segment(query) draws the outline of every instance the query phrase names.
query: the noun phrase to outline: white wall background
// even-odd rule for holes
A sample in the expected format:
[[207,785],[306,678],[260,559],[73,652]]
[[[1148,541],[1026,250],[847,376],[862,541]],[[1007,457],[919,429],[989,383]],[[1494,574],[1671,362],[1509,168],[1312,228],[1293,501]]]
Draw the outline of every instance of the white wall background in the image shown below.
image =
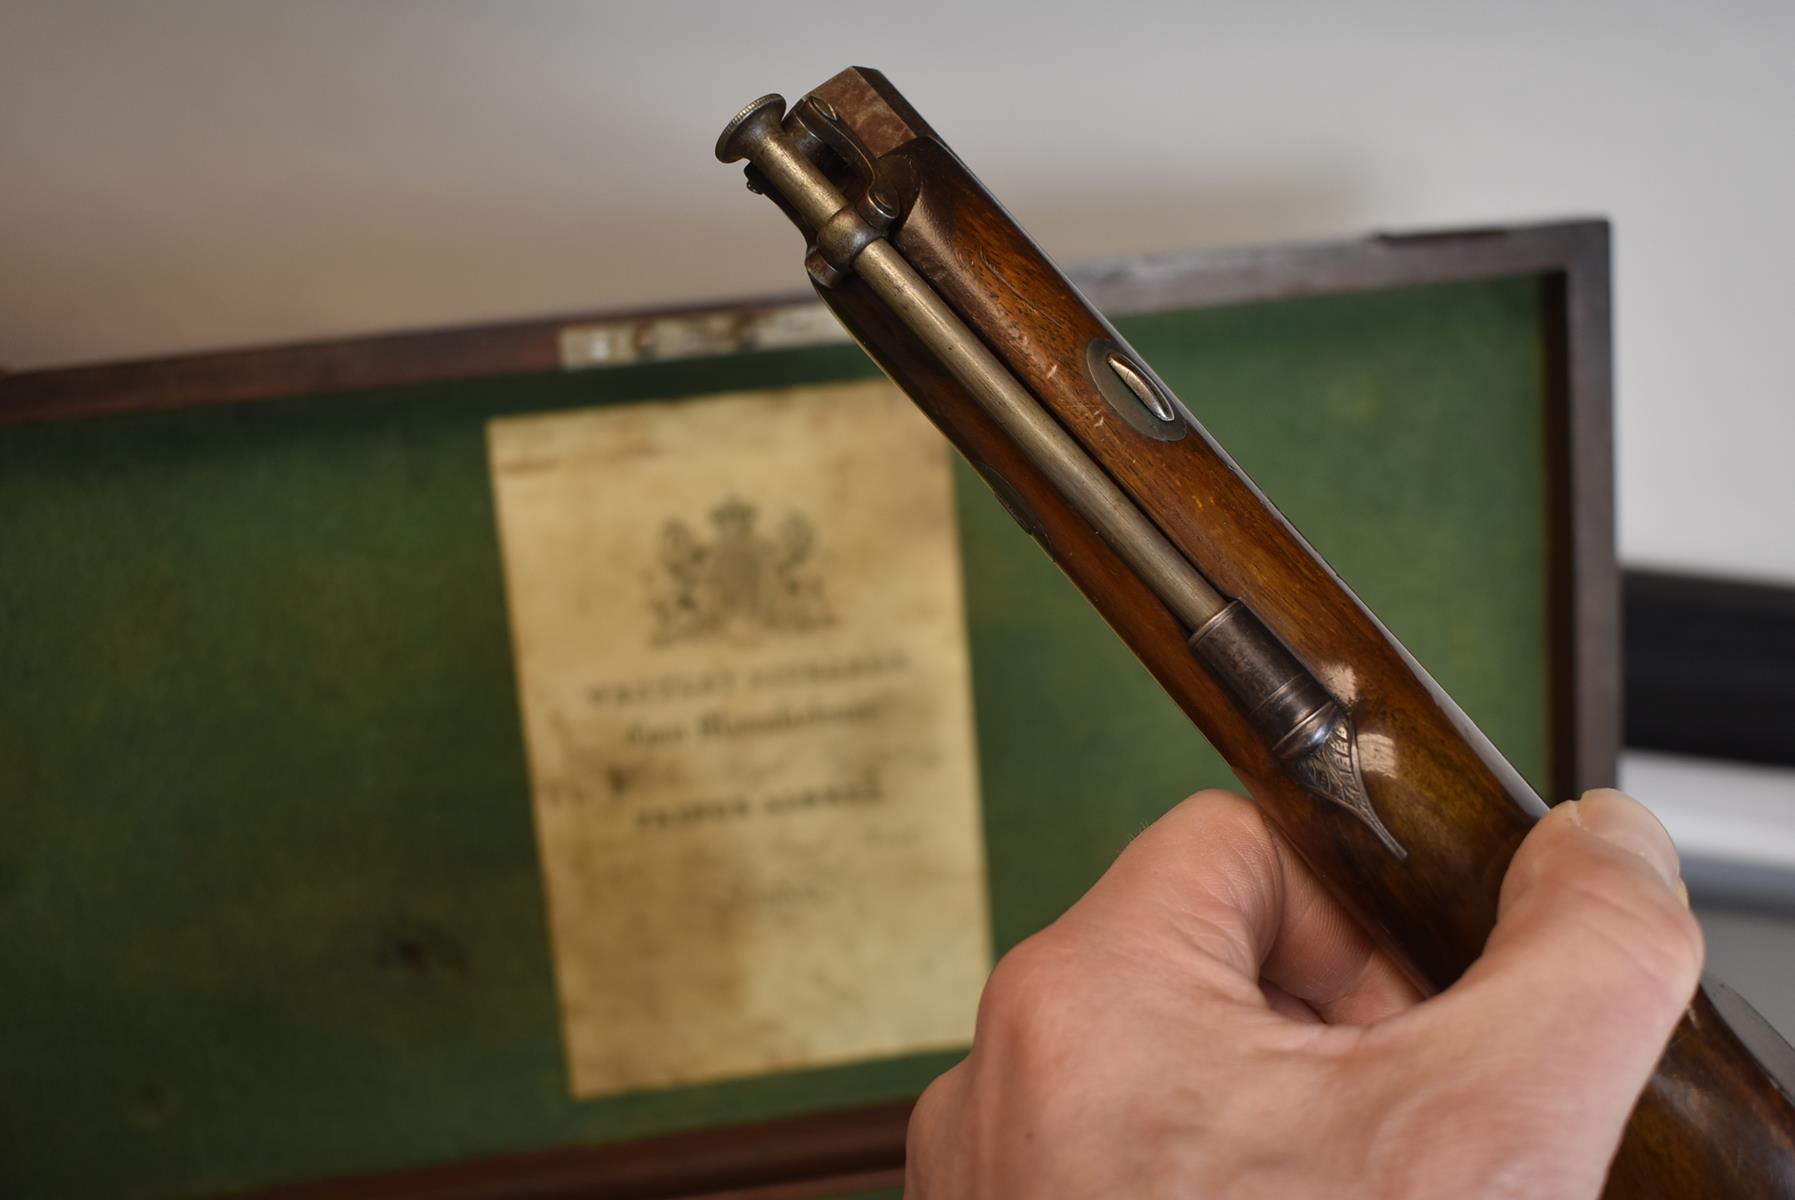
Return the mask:
[[1600,213],[1617,222],[1620,539],[1625,559],[1795,580],[1795,384],[1788,292],[1795,279],[1795,7],[1784,0],[1513,2],[955,4],[738,3],[114,3],[0,0],[0,364],[23,367],[796,287],[801,284],[791,232],[709,156],[717,129],[746,100],[769,89],[795,96],[850,62],[883,68],[1054,254],[1067,260],[1149,249]]
[[[227,3],[0,0],[0,361],[11,369],[800,287],[799,249],[785,223],[709,156],[717,129],[743,102],[769,89],[795,96],[850,62],[882,67],[1048,248],[1064,261],[1154,249],[1594,214],[1616,221],[1620,545],[1625,561],[1795,581],[1795,305],[1795,7],[1784,0],[1520,0],[1500,5],[1426,1],[1046,4],[646,3]],[[1660,788],[1693,840],[1722,833],[1701,814],[1740,786],[1735,777],[1634,757],[1626,781],[1650,801]],[[1721,927],[1729,954],[1758,974],[1789,957],[1761,923]],[[1755,774],[1751,786],[1763,812],[1795,811],[1795,773]]]

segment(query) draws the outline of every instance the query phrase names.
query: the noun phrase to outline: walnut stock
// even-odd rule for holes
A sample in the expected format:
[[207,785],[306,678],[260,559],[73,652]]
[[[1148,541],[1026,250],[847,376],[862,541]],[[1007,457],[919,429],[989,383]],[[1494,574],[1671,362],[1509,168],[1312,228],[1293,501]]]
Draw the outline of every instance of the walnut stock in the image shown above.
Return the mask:
[[[1112,409],[1086,364],[1093,346],[1127,347],[881,74],[859,68],[843,71],[810,94],[840,125],[819,133],[794,112],[786,130],[957,315],[1190,562],[1283,652],[1293,667],[1254,698],[1220,681],[1202,642],[1137,575],[969,395],[965,387],[851,267],[853,239],[780,203],[813,244],[812,273],[825,302],[965,456],[1228,761],[1285,837],[1351,912],[1430,990],[1448,987],[1479,953],[1494,922],[1499,885],[1510,857],[1545,806],[1521,777],[1192,418],[1189,436],[1162,437],[1163,410],[1145,423],[1103,419]],[[1610,1175],[1609,1195],[1674,1197],[1707,1195],[1795,1197],[1795,1123],[1789,1050],[1721,989],[1703,989],[1638,1104]],[[1312,733],[1298,755],[1280,754],[1262,716],[1274,704],[1298,705],[1292,719]],[[1203,496],[1200,512],[1183,498]]]

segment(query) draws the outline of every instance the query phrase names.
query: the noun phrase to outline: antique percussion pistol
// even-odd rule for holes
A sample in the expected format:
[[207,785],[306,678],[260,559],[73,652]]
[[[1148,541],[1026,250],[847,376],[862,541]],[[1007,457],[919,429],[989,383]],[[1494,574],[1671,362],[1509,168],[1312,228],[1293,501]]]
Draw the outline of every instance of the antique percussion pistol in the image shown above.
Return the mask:
[[[807,270],[820,295],[865,349],[932,419],[1222,754],[1287,840],[1358,920],[1430,991],[1450,985],[1480,952],[1495,920],[1499,884],[1517,844],[1546,808],[1539,797],[1255,487],[1105,319],[1090,306],[882,74],[849,68],[792,107],[773,94],[752,102],[729,123],[716,145],[721,161],[747,160],[748,186],[775,201],[808,239]],[[1731,993],[1712,984],[1698,993],[1634,1113],[1611,1172],[1609,1194],[1633,1196],[1795,1196],[1795,1053]]]

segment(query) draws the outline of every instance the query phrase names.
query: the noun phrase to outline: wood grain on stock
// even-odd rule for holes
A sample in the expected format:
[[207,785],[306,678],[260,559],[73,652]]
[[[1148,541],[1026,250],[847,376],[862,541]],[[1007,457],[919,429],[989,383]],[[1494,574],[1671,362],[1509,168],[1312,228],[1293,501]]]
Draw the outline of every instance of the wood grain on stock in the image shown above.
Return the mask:
[[[1245,599],[1354,711],[1372,800],[1410,857],[1399,863],[1357,819],[1310,796],[1278,771],[1270,754],[1185,648],[1185,630],[992,425],[915,339],[857,279],[823,294],[863,343],[988,480],[1240,776],[1280,830],[1336,895],[1430,988],[1445,987],[1478,955],[1493,923],[1500,879],[1517,844],[1544,809],[1529,787],[1208,437],[1199,432],[1174,443],[1149,442],[1103,414],[1101,399],[1084,375],[1085,348],[1094,337],[1122,338],[1096,314],[880,75],[852,68],[817,89],[876,155],[906,154],[924,183],[894,240],[905,255],[1144,511],[1227,594]],[[1701,993],[1637,1108],[1612,1172],[1609,1193],[1620,1196],[1795,1196],[1795,1108]]]

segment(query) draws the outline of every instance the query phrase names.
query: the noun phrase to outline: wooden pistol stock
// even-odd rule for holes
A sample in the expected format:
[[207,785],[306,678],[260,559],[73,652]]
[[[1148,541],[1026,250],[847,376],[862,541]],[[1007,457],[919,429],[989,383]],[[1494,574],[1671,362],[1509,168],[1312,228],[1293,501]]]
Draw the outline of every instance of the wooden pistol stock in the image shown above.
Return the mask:
[[[1088,598],[1227,761],[1289,842],[1331,890],[1429,991],[1449,986],[1479,954],[1494,923],[1500,882],[1515,848],[1546,807],[1520,776],[1255,487],[1122,338],[1083,298],[880,73],[856,68],[838,74],[787,110],[777,95],[753,102],[728,125],[716,148],[723,161],[748,160],[749,186],[776,201],[808,239],[807,269],[825,303],[982,475],[1005,506]],[[1609,1178],[1611,1196],[1795,1196],[1795,1054],[1730,992],[1711,984],[1699,992],[1633,1114]]]

